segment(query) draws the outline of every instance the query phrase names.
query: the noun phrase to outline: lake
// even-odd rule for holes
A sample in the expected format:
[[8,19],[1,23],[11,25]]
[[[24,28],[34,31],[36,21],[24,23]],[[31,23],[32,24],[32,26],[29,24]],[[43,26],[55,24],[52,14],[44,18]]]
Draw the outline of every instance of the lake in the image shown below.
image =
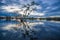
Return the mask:
[[24,22],[19,22],[15,20],[9,20],[11,21],[4,20],[0,20],[0,40],[60,40],[60,22],[53,21],[49,21],[43,20],[44,21],[38,20],[27,20]]

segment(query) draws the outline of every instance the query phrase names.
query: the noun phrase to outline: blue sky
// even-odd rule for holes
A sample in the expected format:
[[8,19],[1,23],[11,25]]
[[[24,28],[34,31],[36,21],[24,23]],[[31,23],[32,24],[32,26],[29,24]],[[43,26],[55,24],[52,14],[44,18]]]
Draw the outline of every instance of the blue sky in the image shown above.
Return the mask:
[[[49,16],[57,16],[55,15],[59,16],[58,15],[60,16],[60,0],[34,0],[36,4],[40,4],[39,5],[38,9],[34,10],[38,13],[35,13],[35,14],[39,13],[37,14],[42,14],[41,13],[45,15],[42,17]],[[10,12],[4,11],[4,9],[2,9],[2,6],[6,6],[7,7],[9,5],[14,5],[20,7],[19,5],[23,4],[21,5],[26,4],[27,4],[31,2],[33,0],[0,0],[0,16],[17,16],[19,14],[17,13],[16,13],[12,12],[14,13]],[[40,7],[42,8],[39,8]],[[37,16],[38,16],[39,15],[37,15]]]

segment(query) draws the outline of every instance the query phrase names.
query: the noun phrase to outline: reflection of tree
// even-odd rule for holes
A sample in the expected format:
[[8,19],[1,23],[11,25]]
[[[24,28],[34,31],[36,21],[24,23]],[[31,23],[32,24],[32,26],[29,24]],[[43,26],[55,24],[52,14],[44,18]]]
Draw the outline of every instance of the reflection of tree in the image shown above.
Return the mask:
[[[21,20],[20,24],[16,24],[18,25],[18,27],[22,25],[23,25],[23,27],[22,32],[23,30],[22,35],[23,40],[24,39],[28,39],[29,37],[29,40],[37,40],[39,38],[33,36],[36,35],[36,33],[34,32],[37,32],[31,29],[30,28],[30,27],[27,22],[25,22]],[[34,35],[32,35],[33,33]],[[16,28],[15,29],[16,31]],[[18,30],[18,29],[17,28],[17,30]],[[29,29],[29,30],[28,31],[28,29]]]

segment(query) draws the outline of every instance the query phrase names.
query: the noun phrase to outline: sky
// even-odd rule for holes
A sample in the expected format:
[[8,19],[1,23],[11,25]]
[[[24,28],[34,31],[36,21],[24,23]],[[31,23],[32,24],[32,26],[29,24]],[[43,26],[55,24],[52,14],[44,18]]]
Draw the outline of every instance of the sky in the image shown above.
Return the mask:
[[[36,17],[42,17],[55,16],[60,16],[60,0],[4,0],[0,0],[0,16],[18,16],[20,14],[21,15],[25,14],[23,13],[26,8],[24,8],[21,6],[29,4],[33,1],[37,4],[33,6],[32,5],[30,11],[33,7],[34,8],[36,9],[30,13],[29,17],[33,17],[31,16]],[[23,11],[20,10],[23,9]],[[28,12],[29,12],[29,11],[28,10]],[[27,15],[27,14],[26,13],[26,15]]]

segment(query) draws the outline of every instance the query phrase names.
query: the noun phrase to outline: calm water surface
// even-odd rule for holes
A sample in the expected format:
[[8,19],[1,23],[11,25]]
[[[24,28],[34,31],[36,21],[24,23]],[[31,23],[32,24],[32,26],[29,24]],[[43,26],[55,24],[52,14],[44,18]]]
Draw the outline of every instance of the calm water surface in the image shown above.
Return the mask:
[[27,22],[21,23],[23,22],[14,21],[10,20],[12,21],[0,20],[0,40],[60,40],[60,23],[52,22],[48,21],[44,21],[32,20],[27,20]]

